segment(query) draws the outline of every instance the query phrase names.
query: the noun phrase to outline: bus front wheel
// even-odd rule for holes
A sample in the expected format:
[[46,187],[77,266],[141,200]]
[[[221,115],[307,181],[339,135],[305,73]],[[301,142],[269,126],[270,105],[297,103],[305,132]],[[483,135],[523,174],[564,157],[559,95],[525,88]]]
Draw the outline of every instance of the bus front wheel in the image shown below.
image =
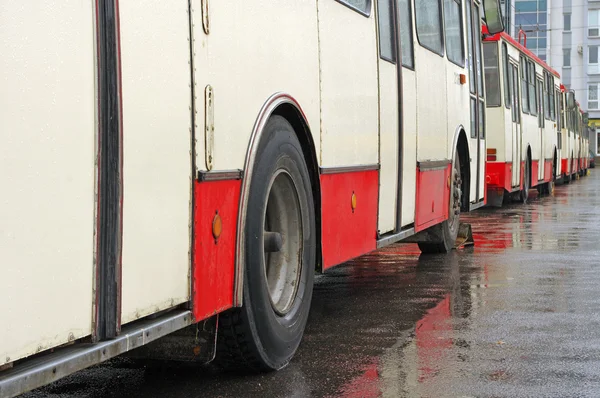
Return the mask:
[[462,200],[462,188],[461,167],[459,154],[456,150],[454,157],[451,178],[449,218],[443,222],[432,227],[428,231],[429,241],[418,242],[419,249],[425,254],[446,253],[452,250],[455,246],[460,224],[460,211]]
[[287,365],[299,346],[305,327],[311,303],[316,255],[316,237],[315,214],[309,171],[299,142],[292,127],[284,117],[274,116],[268,122],[258,149],[254,171],[251,177],[246,218],[246,226],[243,232],[245,265],[242,307],[233,309],[220,315],[219,320],[217,355],[216,363],[229,368],[269,371],[281,369]]

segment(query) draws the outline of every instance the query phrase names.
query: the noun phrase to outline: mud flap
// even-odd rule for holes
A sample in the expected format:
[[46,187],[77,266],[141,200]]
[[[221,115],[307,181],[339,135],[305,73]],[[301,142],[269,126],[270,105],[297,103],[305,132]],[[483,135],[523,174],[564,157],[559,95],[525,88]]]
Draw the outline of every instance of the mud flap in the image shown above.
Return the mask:
[[462,247],[470,246],[474,246],[474,241],[472,231],[471,224],[460,222],[458,234],[455,244],[455,249],[458,249]]
[[129,352],[125,356],[136,359],[148,360],[187,362],[192,362],[198,364],[205,364],[210,362],[215,358],[218,318],[218,314],[208,319],[165,336],[151,343]]
[[[502,207],[504,201],[505,191],[503,188],[496,188],[488,187],[487,194],[487,201],[486,205],[490,207],[498,207],[498,208]],[[460,236],[460,231],[459,234]]]

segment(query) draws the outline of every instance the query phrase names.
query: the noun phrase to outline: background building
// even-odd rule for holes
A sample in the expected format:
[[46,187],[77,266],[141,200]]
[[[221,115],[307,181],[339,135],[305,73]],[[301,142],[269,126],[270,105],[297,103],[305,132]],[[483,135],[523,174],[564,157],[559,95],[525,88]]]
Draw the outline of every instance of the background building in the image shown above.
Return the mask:
[[560,73],[562,81],[566,88],[574,91],[583,110],[589,113],[590,137],[590,147],[596,154],[600,155],[600,84],[600,66],[599,59],[600,37],[600,0],[504,0],[504,8],[514,10],[513,25],[508,32],[517,39],[520,28],[526,32],[528,48]]

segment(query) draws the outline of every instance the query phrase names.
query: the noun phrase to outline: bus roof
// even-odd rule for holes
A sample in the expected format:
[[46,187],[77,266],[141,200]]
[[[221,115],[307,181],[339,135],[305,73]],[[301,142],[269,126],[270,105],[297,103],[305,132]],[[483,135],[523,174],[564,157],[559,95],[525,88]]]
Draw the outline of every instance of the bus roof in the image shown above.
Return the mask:
[[501,38],[517,48],[520,52],[525,54],[539,64],[545,69],[560,79],[560,76],[558,72],[549,66],[546,62],[542,60],[532,52],[521,44],[516,40],[506,33],[502,32],[494,35],[489,35],[487,26],[482,25],[482,34],[487,35],[484,39],[484,41],[499,41]]

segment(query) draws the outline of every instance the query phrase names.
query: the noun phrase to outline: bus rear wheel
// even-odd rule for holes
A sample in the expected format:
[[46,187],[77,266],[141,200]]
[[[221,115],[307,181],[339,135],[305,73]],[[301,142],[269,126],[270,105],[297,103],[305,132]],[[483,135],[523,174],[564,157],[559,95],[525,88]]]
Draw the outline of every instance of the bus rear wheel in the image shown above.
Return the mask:
[[454,160],[451,175],[451,184],[449,216],[447,220],[430,228],[429,231],[430,241],[422,242],[418,242],[418,246],[422,253],[427,254],[446,253],[451,251],[455,246],[460,224],[460,212],[462,200],[462,188],[461,167],[459,155],[458,151],[455,151]]
[[310,307],[316,259],[316,238],[315,213],[309,171],[299,142],[291,125],[283,117],[275,116],[267,123],[264,136],[259,145],[254,171],[250,183],[245,229],[243,233],[245,266],[243,290],[243,305],[220,315],[219,322],[216,363],[224,367],[257,371],[269,371],[281,369],[287,365],[299,346],[305,327]]

